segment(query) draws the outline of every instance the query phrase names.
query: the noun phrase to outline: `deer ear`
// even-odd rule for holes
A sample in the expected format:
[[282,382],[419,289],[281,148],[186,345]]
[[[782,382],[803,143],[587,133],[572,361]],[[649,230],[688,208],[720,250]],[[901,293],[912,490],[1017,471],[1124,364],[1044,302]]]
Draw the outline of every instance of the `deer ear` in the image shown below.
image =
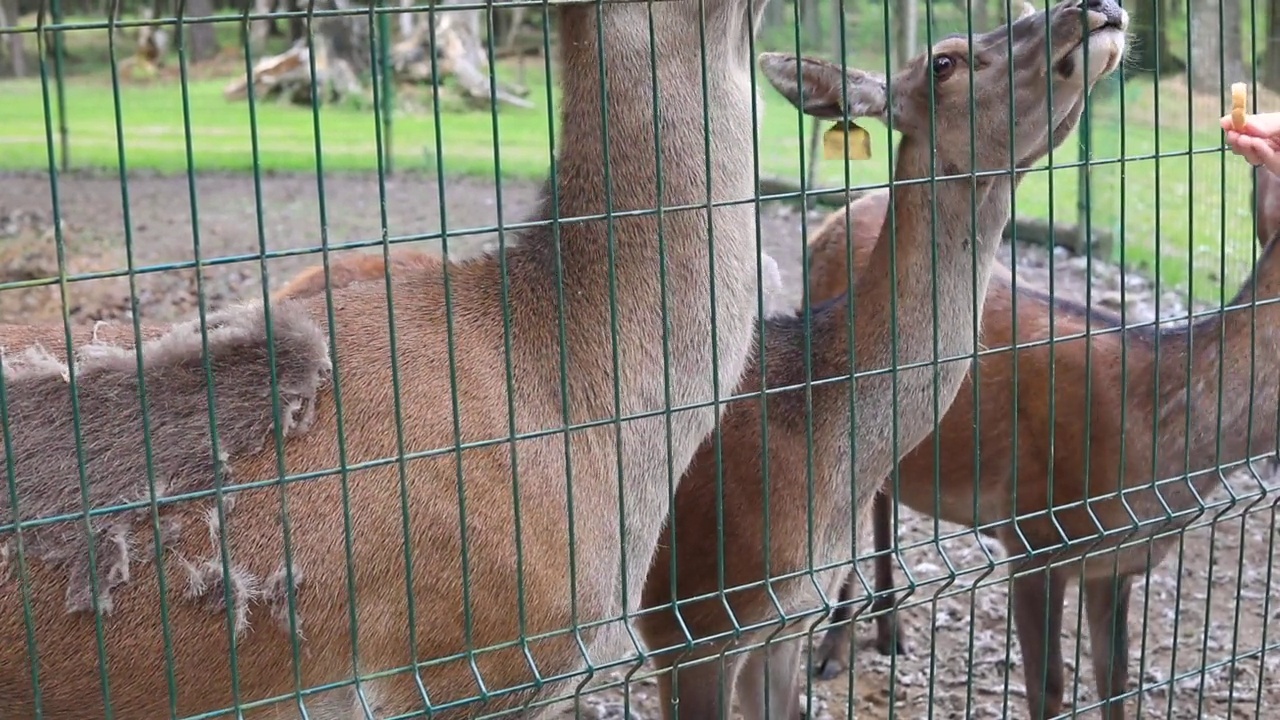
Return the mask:
[[820,60],[781,53],[762,53],[759,58],[759,65],[766,78],[785,98],[804,113],[817,118],[830,119],[873,117],[884,119],[887,105],[886,84],[881,76],[854,69],[844,70],[838,65]]
[[1037,13],[1038,11],[1034,5],[1024,0],[1020,13],[1017,19],[1018,20],[1028,17]]

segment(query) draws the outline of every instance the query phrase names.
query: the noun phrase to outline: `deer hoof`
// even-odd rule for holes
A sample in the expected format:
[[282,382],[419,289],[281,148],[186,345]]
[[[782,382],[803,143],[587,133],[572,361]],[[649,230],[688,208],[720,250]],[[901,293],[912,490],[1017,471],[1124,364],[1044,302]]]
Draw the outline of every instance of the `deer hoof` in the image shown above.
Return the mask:
[[848,639],[845,633],[828,633],[825,637],[814,658],[812,674],[822,680],[832,680],[844,674],[848,667]]
[[909,654],[909,650],[904,639],[901,626],[890,632],[879,632],[877,637],[876,646],[878,653],[884,656],[903,655]]

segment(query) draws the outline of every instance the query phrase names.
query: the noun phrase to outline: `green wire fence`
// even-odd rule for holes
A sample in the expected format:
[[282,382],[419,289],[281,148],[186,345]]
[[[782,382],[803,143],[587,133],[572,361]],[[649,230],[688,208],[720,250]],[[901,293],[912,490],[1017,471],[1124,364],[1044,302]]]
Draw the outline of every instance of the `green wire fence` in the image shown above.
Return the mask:
[[[1274,603],[1280,268],[1269,243],[1280,222],[1280,181],[1229,153],[1220,124],[1233,82],[1249,83],[1249,113],[1280,111],[1278,5],[1246,0],[1125,3],[1126,59],[1082,94],[1070,78],[1098,66],[1096,38],[1120,26],[1118,2],[1034,0],[1032,17],[1008,0],[510,0],[356,3],[349,0],[0,0],[0,411],[7,473],[0,517],[0,717],[705,717],[731,700],[727,671],[767,643],[736,679],[741,717],[804,713],[809,717],[1264,717],[1280,700],[1280,611]],[[830,124],[876,88],[899,103],[852,118],[869,134],[870,159],[836,161],[822,152]],[[886,76],[885,83],[838,82],[795,63],[769,71],[763,52],[803,56]],[[896,317],[932,307],[931,326],[859,331],[877,311]],[[895,203],[921,202],[930,243],[913,245]],[[318,289],[292,304],[277,294],[308,277]],[[915,286],[913,258],[947,281]],[[1067,15],[1093,35],[1069,48]],[[1034,127],[1047,147],[1022,168]],[[297,374],[315,369],[321,385],[312,395]]]

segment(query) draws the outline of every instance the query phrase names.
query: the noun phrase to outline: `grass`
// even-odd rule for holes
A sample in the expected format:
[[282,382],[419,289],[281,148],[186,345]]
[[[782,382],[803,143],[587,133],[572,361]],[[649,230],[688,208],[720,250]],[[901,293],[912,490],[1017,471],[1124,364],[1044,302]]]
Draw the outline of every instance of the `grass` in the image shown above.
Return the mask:
[[[1214,106],[1207,113],[1170,84],[1130,79],[1123,87],[1096,91],[1091,119],[1093,159],[1091,191],[1084,206],[1091,226],[1114,233],[1126,265],[1154,271],[1170,288],[1190,288],[1197,299],[1216,302],[1225,279],[1227,296],[1248,271],[1253,254],[1249,168],[1235,157],[1223,156]],[[233,53],[214,62],[223,72],[195,67],[185,95],[190,111],[184,118],[182,88],[171,69],[164,78],[124,82],[119,97],[127,166],[132,170],[186,173],[186,143],[190,139],[194,170],[251,172],[255,169],[248,103],[225,101],[221,94],[230,74],[243,71],[243,58]],[[497,115],[444,101],[437,126],[427,92],[400,93],[392,117],[393,157],[397,170],[510,179],[541,179],[549,168],[549,117],[542,61],[530,61],[524,83],[533,90],[534,110],[505,107]],[[318,149],[326,171],[372,171],[376,169],[375,115],[369,107],[325,106],[317,121],[309,109],[269,101],[257,103],[258,171],[315,172]],[[81,60],[81,73],[67,78],[65,88],[69,157],[72,167],[114,170],[118,162],[114,98],[109,75]],[[46,170],[49,162],[42,83],[38,78],[0,83],[0,170]],[[1078,187],[1081,137],[1078,131],[1052,157],[1053,168],[1031,173],[1017,193],[1018,216],[1048,218],[1071,225],[1081,220]],[[766,113],[760,131],[762,174],[798,180],[803,174],[800,158],[813,126],[771,89],[765,89]],[[872,122],[873,160],[852,164],[847,171],[854,186],[888,181],[887,131]],[[843,187],[846,169],[840,162],[820,163],[817,178],[820,187]],[[74,57],[92,56],[95,31],[68,32],[67,48]],[[864,67],[882,67],[883,57],[874,52],[862,58]],[[224,45],[233,45],[235,26],[220,27]],[[794,47],[794,37],[772,38],[773,44]],[[499,74],[510,78],[515,69],[500,65]]]

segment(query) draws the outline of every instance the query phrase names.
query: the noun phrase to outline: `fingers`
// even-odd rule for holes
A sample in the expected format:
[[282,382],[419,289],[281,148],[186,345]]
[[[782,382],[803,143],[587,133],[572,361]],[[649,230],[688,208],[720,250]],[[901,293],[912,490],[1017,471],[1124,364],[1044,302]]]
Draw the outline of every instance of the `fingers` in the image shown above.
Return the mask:
[[[1245,135],[1264,138],[1269,138],[1280,133],[1280,113],[1247,114],[1244,126],[1240,132]],[[1223,130],[1233,131],[1234,127],[1231,118],[1231,114],[1226,114],[1220,120],[1220,124]]]
[[1277,155],[1276,151],[1270,143],[1262,142],[1258,142],[1255,153],[1256,161],[1250,163],[1256,166],[1263,166],[1273,173],[1280,173],[1280,155]]
[[1242,135],[1233,131],[1227,131],[1226,143],[1233,153],[1243,157],[1246,161],[1255,166],[1260,163],[1257,150],[1258,140],[1254,138]]
[[1247,115],[1245,125],[1242,131],[1244,134],[1264,138],[1270,138],[1280,132],[1280,113],[1272,113]]
[[1232,131],[1227,131],[1227,143],[1234,153],[1238,154],[1253,166],[1264,166],[1273,172],[1280,173],[1280,153],[1278,153],[1274,144],[1268,140],[1236,133]]
[[1265,113],[1246,116],[1245,125],[1239,133],[1233,129],[1230,115],[1222,116],[1220,123],[1225,132],[1226,144],[1235,154],[1239,155],[1254,167],[1263,166],[1273,173],[1280,173],[1280,152],[1277,152],[1277,144],[1280,140],[1280,113]]

